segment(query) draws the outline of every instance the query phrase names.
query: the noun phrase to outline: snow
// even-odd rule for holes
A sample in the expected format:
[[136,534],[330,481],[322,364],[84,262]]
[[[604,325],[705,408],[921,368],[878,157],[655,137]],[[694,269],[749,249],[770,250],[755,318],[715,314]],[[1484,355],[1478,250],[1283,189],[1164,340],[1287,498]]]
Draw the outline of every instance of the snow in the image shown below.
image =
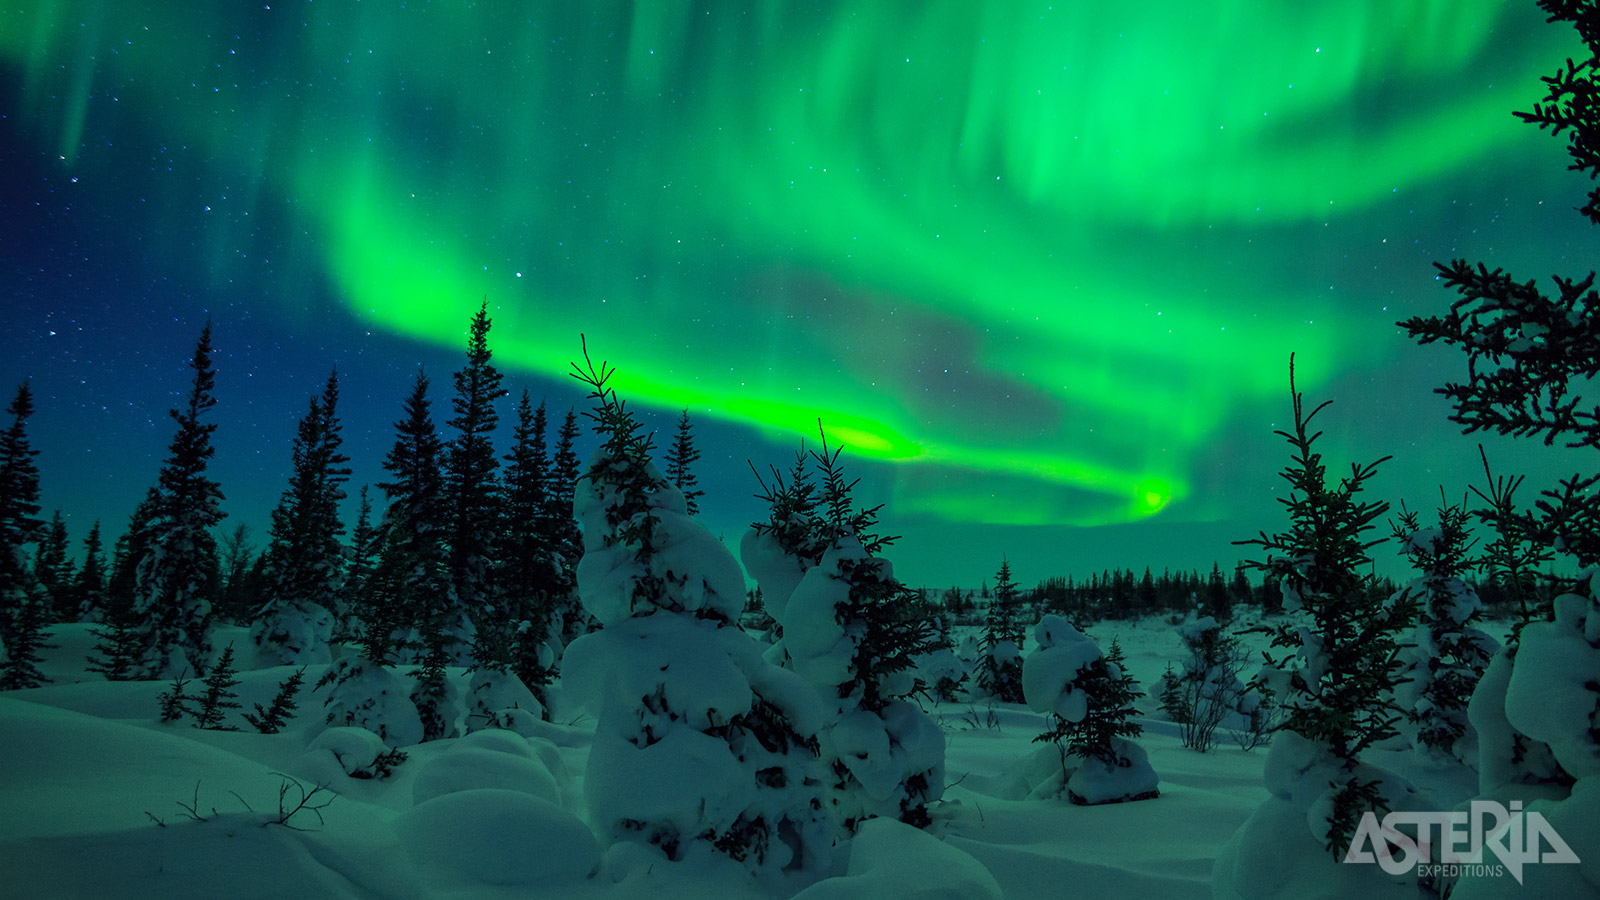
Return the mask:
[[495,885],[548,887],[584,879],[597,869],[601,857],[593,835],[582,821],[549,801],[518,790],[481,788],[450,793],[424,801],[395,818],[395,828],[406,851],[426,870],[454,875],[465,881]]
[[890,896],[902,900],[1000,900],[1003,892],[992,874],[972,856],[916,828],[890,819],[878,818],[865,823],[851,842],[847,872],[842,876],[823,880],[796,895],[795,900],[876,900]]
[[1550,746],[1557,762],[1570,774],[1578,778],[1600,775],[1600,749],[1589,730],[1595,727],[1595,712],[1600,696],[1589,686],[1600,682],[1600,653],[1586,640],[1585,627],[1592,601],[1580,595],[1568,594],[1555,599],[1555,621],[1530,623],[1522,632],[1518,659],[1536,660],[1536,664],[1515,666],[1507,687],[1505,710],[1511,727]]
[[1103,656],[1099,646],[1060,616],[1047,615],[1035,626],[1035,635],[1040,647],[1024,660],[1022,678],[1024,694],[1030,708],[1039,713],[1053,713],[1070,722],[1081,722],[1087,711],[1088,698],[1086,694],[1072,685],[1083,668]]
[[[1223,744],[1205,755],[1181,748],[1176,729],[1146,698],[1138,742],[1161,777],[1161,797],[1145,802],[1076,807],[1057,798],[1063,765],[1055,747],[1032,743],[1045,718],[1022,704],[924,703],[936,722],[949,784],[927,831],[875,818],[809,873],[758,881],[740,864],[706,854],[671,862],[653,847],[626,842],[601,851],[597,814],[586,799],[610,776],[605,737],[575,701],[598,693],[570,679],[551,685],[557,721],[539,723],[532,738],[499,728],[403,747],[408,756],[388,778],[350,778],[340,760],[366,763],[395,744],[363,729],[327,727],[322,703],[331,689],[312,689],[325,668],[308,668],[299,712],[282,733],[216,732],[156,723],[155,697],[165,683],[83,681],[0,695],[0,894],[8,898],[385,898],[389,900],[516,900],[532,898],[773,900],[777,898],[1004,897],[1016,900],[1243,897],[1416,897],[1416,887],[1385,880],[1376,867],[1334,864],[1306,817],[1326,788],[1319,750],[1280,733],[1270,753]],[[1600,780],[1590,776],[1559,796],[1529,800],[1584,860],[1580,866],[1528,865],[1521,890],[1509,878],[1462,882],[1452,898],[1596,896],[1600,858]],[[1449,808],[1474,792],[1474,773],[1453,761],[1420,762],[1406,747],[1374,751],[1373,762],[1429,789],[1404,801],[1409,808]],[[1177,632],[1164,621],[1096,625],[1102,644],[1116,637],[1127,655],[1126,668],[1147,687],[1184,654]],[[759,664],[758,647],[729,656],[750,689],[785,709],[812,734],[823,717],[816,695],[794,673]],[[704,748],[684,748],[674,764],[635,758],[623,766],[654,767],[656,781],[638,776],[642,802],[671,807],[677,780],[702,777],[690,760]],[[316,817],[295,818],[303,832],[272,824],[285,775],[312,789],[325,781],[333,802]],[[43,669],[66,682],[93,640],[85,625],[55,626]],[[242,671],[241,702],[266,702],[291,668]],[[684,629],[726,652],[735,635]],[[208,821],[189,822],[178,803],[195,803]],[[685,691],[705,699],[730,691],[724,684]],[[588,663],[601,671],[618,660],[602,653]],[[405,699],[409,677],[390,669]],[[216,635],[217,646],[240,640],[241,633]],[[1587,621],[1563,624],[1562,640]]]

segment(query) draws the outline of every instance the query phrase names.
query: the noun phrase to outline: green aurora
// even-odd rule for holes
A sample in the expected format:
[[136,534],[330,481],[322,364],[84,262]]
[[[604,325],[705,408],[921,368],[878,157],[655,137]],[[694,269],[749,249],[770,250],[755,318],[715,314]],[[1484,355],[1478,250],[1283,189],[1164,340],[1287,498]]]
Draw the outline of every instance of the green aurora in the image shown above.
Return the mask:
[[1398,348],[1374,310],[1328,288],[1329,235],[1369,237],[1407,227],[1397,196],[1429,195],[1490,165],[1547,172],[1552,149],[1509,116],[1572,42],[1527,5],[1477,0],[1363,0],[1114,4],[1006,2],[735,2],[397,3],[288,0],[254,4],[82,2],[29,2],[0,13],[0,61],[19,76],[21,125],[73,171],[111,121],[222,172],[243,173],[225,202],[256,217],[214,217],[197,263],[222,282],[262,221],[277,221],[297,263],[330,280],[350,315],[397,334],[455,348],[469,314],[486,296],[495,316],[496,357],[510,368],[560,378],[582,332],[598,354],[621,365],[620,391],[654,407],[693,409],[773,435],[814,435],[817,420],[852,453],[894,463],[896,511],[962,522],[1087,525],[1132,522],[1159,512],[1202,519],[1215,509],[1196,487],[1196,460],[1239,418],[1283,405],[1285,357],[1300,353],[1300,386],[1313,392],[1347,370],[1376,365]]

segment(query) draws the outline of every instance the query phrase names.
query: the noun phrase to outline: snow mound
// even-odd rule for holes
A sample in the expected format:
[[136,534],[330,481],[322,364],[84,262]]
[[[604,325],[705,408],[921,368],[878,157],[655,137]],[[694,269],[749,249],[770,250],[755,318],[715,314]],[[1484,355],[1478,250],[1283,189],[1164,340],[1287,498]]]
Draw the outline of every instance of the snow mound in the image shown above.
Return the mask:
[[456,793],[486,789],[514,791],[537,797],[560,807],[560,793],[554,777],[541,761],[525,750],[521,754],[480,746],[461,746],[457,745],[427,762],[418,773],[413,785],[413,801],[419,805],[440,797]]
[[891,819],[878,818],[865,821],[852,841],[846,875],[822,880],[796,895],[794,900],[876,900],[890,896],[902,900],[1000,900],[1003,892],[993,876],[976,858],[914,827]]
[[469,881],[500,885],[546,884],[587,878],[598,866],[600,855],[596,839],[580,819],[545,800],[516,790],[481,789],[460,791],[431,799],[396,817],[395,827],[406,850],[425,867]]
[[374,773],[374,764],[380,756],[390,749],[378,735],[364,728],[353,726],[342,726],[327,729],[314,739],[308,749],[307,766],[320,776],[323,768],[320,764],[330,755],[340,771],[349,777],[370,778]]

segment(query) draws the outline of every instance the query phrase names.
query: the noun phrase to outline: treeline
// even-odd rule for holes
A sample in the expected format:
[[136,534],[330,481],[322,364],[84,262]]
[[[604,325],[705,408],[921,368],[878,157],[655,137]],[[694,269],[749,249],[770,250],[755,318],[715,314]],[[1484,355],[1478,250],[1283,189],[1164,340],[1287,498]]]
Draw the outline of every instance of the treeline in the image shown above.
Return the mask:
[[[1050,612],[1081,621],[1130,619],[1152,614],[1200,612],[1225,621],[1230,618],[1235,607],[1250,605],[1274,614],[1282,609],[1282,598],[1275,581],[1251,582],[1243,566],[1237,567],[1230,576],[1225,576],[1217,563],[1207,576],[1197,570],[1173,572],[1165,569],[1158,576],[1147,566],[1141,576],[1130,569],[1103,571],[1080,580],[1072,576],[1054,576],[1043,579],[1034,588],[1015,591],[1023,606],[1041,613]],[[986,582],[976,591],[953,586],[944,591],[941,598],[946,609],[959,620],[976,622],[995,595]]]
[[[382,509],[374,510],[374,493],[363,485],[353,528],[340,517],[351,472],[342,444],[337,370],[308,402],[291,444],[291,474],[271,517],[264,547],[257,552],[246,525],[225,528],[221,486],[208,476],[215,400],[210,323],[203,330],[189,365],[193,376],[183,403],[169,412],[176,430],[161,469],[121,535],[108,545],[99,521],[90,528],[76,563],[62,514],[40,518],[39,471],[26,432],[34,401],[27,381],[18,388],[0,448],[0,688],[31,687],[46,681],[38,668],[46,625],[85,621],[102,626],[90,668],[111,679],[170,678],[203,671],[215,654],[210,635],[217,624],[248,625],[259,663],[328,663],[333,643],[358,643],[371,661],[485,665],[513,672],[535,689],[547,682],[563,645],[593,625],[577,600],[575,571],[582,553],[580,529],[571,512],[581,465],[574,445],[580,431],[578,415],[568,409],[559,424],[524,391],[514,405],[508,446],[498,453],[493,443],[500,425],[496,403],[508,395],[487,343],[491,325],[485,304],[472,319],[465,363],[454,374],[444,433],[436,422],[429,376],[420,369],[402,402],[392,447],[383,462]],[[666,477],[694,503],[696,450],[686,411],[665,456]]]

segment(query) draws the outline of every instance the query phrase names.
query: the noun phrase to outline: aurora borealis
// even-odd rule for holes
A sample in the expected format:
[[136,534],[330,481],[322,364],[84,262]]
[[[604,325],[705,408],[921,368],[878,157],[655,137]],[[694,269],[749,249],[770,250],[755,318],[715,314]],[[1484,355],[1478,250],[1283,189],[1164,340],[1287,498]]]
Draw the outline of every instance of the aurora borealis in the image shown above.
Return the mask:
[[[230,413],[264,483],[230,490],[236,502],[275,495],[293,431],[283,423],[334,362],[371,391],[348,416],[383,445],[412,365],[448,372],[470,313],[488,298],[496,358],[516,384],[572,402],[563,372],[582,334],[620,369],[618,389],[649,409],[690,408],[741,503],[753,487],[743,459],[778,463],[818,419],[857,458],[926,580],[971,580],[994,567],[1002,543],[1039,553],[1024,576],[1057,572],[1042,556],[1095,531],[1127,549],[1215,530],[1213,545],[1170,550],[1175,566],[1222,557],[1270,514],[1290,351],[1304,391],[1337,404],[1329,440],[1361,457],[1395,453],[1390,490],[1418,506],[1464,488],[1477,456],[1429,390],[1460,370],[1449,357],[1407,345],[1393,321],[1449,303],[1428,262],[1469,255],[1532,277],[1590,268],[1561,145],[1510,116],[1538,95],[1538,78],[1579,45],[1529,4],[1465,0],[1327,0],[1293,3],[778,2],[371,3],[294,0],[253,5],[60,1],[0,10],[7,328],[2,376],[78,407],[145,405],[158,454],[171,378],[206,315],[249,363],[257,411]],[[142,462],[125,474],[128,508],[155,469]],[[64,361],[91,359],[99,387],[76,382]],[[1503,447],[1506,465],[1526,471],[1547,458]],[[326,349],[336,335],[361,336],[361,348]],[[84,512],[120,523],[127,509]]]

